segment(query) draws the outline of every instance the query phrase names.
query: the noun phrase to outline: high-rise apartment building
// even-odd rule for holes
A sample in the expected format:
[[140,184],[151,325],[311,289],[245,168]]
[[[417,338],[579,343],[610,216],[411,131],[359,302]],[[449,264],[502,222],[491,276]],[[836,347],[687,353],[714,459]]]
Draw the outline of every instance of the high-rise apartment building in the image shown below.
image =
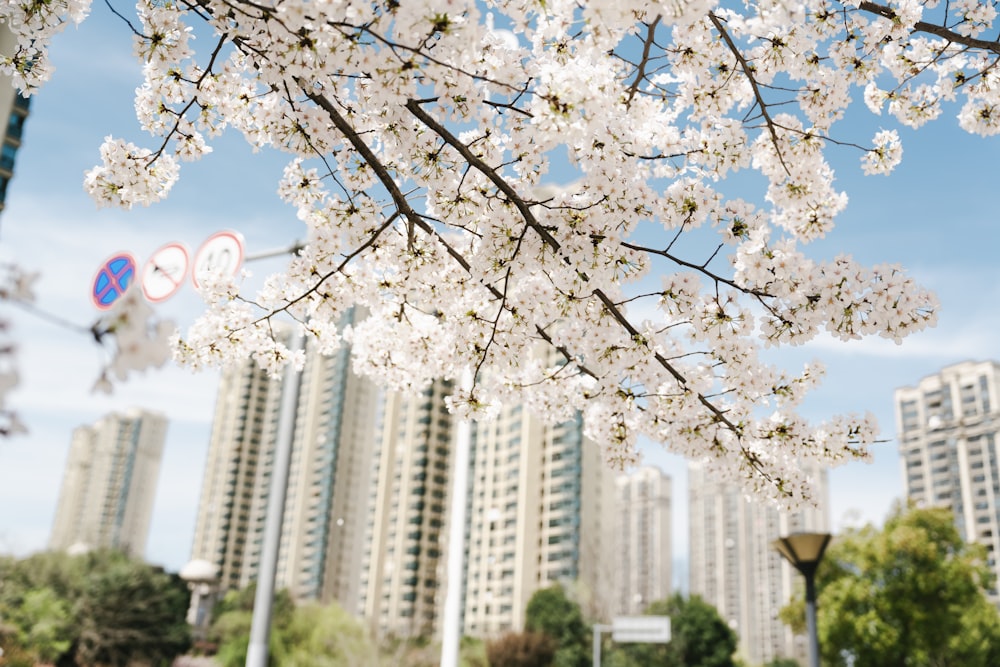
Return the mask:
[[616,480],[617,494],[617,519],[615,526],[616,561],[614,587],[616,615],[640,615],[651,602],[666,599],[671,593],[672,558],[671,547],[671,478],[658,468],[644,467],[619,476]]
[[452,391],[452,382],[439,380],[412,396],[390,391],[382,404],[372,496],[369,503],[369,535],[365,560],[368,566],[364,572],[365,599],[360,611],[370,624],[377,637],[431,637],[439,633],[444,591],[443,587],[453,460],[453,420],[443,399]]
[[199,503],[192,549],[193,558],[205,560],[215,566],[221,591],[239,589],[246,578],[243,574],[253,566],[255,572],[260,545],[252,542],[261,539],[270,487],[270,467],[274,455],[281,401],[282,381],[271,377],[248,358],[244,363],[224,369],[219,384]]
[[50,548],[60,550],[75,548],[112,548],[140,558],[144,555],[151,518],[167,425],[166,418],[161,414],[132,408],[123,414],[111,413],[90,426],[81,426],[74,430],[50,539]]
[[[351,369],[350,348],[345,345],[332,355],[321,355],[307,345],[305,366],[301,376],[276,578],[277,587],[289,589],[295,599],[328,602],[335,600],[346,609],[357,609],[360,598],[360,577],[364,547],[376,420],[377,388],[371,380],[357,375]],[[254,567],[251,576],[257,577]]]
[[615,516],[614,473],[604,462],[600,446],[583,437],[581,418],[551,426],[518,405],[503,408],[495,421],[473,424],[471,439],[466,528],[466,556],[463,598],[463,634],[480,637],[494,637],[508,630],[523,630],[525,608],[534,591],[558,583],[564,584],[581,604],[589,618],[607,618],[611,616],[613,571],[618,559],[613,541]]
[[[997,556],[1000,551],[1000,396],[1000,364],[991,361],[977,362],[967,361],[943,368],[939,373],[921,379],[916,386],[899,388],[895,391],[896,425],[906,496],[918,506],[941,506],[950,508],[954,513],[956,525],[965,540],[984,544],[988,554],[988,565],[1000,576]],[[1000,603],[996,584],[988,593],[993,603]]]
[[251,359],[224,372],[220,385],[191,558],[206,560],[218,569],[222,590],[246,587],[256,579],[261,558],[281,416],[282,392],[297,391],[294,416],[293,438],[276,574],[276,587],[288,589],[296,600],[337,601],[350,610],[358,608],[373,449],[377,392],[373,384],[351,372],[348,347],[326,356],[307,344],[305,365],[295,387],[287,387],[283,378],[268,377]]
[[804,664],[807,648],[803,637],[795,637],[778,617],[778,613],[802,583],[802,578],[771,546],[775,539],[796,532],[826,532],[830,529],[827,511],[829,494],[825,470],[815,473],[817,507],[806,507],[794,512],[780,511],[772,506],[748,499],[737,485],[711,480],[699,464],[691,463],[689,470],[690,593],[699,595],[718,610],[719,614],[739,636],[739,652],[751,664],[763,664],[782,657],[795,658]]

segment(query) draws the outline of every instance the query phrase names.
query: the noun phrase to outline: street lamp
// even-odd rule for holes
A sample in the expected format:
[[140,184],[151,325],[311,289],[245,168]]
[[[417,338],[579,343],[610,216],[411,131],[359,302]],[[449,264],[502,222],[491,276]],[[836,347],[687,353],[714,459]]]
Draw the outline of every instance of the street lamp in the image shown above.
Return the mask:
[[816,619],[816,596],[814,578],[816,570],[831,539],[831,534],[799,532],[777,539],[771,545],[804,576],[806,585],[806,611],[809,640],[809,667],[819,667],[819,656],[818,635]]
[[179,573],[180,578],[186,582],[191,593],[191,599],[186,621],[192,626],[193,638],[197,641],[204,640],[212,607],[216,599],[218,584],[218,572],[216,567],[207,561],[200,559],[195,559],[186,564]]

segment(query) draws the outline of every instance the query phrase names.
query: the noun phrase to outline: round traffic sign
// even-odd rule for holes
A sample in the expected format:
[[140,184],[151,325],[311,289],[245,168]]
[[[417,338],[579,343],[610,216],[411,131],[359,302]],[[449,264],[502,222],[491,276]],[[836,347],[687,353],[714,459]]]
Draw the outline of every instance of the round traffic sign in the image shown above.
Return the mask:
[[135,276],[136,270],[136,262],[133,256],[121,251],[104,261],[98,270],[93,281],[91,295],[94,305],[101,310],[110,309],[118,298],[122,296],[131,284]]
[[200,279],[210,276],[235,276],[238,272],[242,263],[244,250],[242,235],[233,231],[221,231],[209,237],[198,250],[195,256],[192,273],[192,280],[196,288],[201,288]]
[[141,283],[144,294],[148,301],[155,303],[168,299],[179,289],[185,278],[189,263],[189,254],[187,248],[179,243],[170,243],[158,249],[151,257],[143,268],[141,276]]

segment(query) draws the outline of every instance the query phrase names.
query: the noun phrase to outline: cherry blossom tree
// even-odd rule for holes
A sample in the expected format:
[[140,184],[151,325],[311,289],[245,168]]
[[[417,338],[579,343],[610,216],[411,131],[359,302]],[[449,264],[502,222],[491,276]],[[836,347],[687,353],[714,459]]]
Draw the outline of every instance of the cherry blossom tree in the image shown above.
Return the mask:
[[[865,1],[585,0],[138,0],[136,18],[121,15],[145,74],[135,102],[139,124],[153,136],[146,148],[109,136],[84,185],[99,204],[129,208],[166,198],[184,163],[207,154],[212,138],[231,127],[255,147],[277,147],[291,156],[278,190],[307,228],[307,246],[257,294],[242,294],[238,281],[215,281],[204,288],[207,313],[173,345],[176,359],[193,367],[227,363],[251,353],[271,371],[301,359],[272,336],[273,319],[292,319],[322,352],[350,343],[357,369],[394,388],[409,388],[471,369],[476,382],[451,397],[458,415],[485,419],[499,403],[517,401],[555,421],[582,412],[586,429],[614,466],[634,462],[638,437],[645,436],[746,484],[747,492],[792,503],[812,498],[804,460],[832,464],[866,456],[877,429],[870,416],[844,416],[811,425],[795,409],[823,374],[819,365],[793,371],[763,361],[765,347],[803,344],[824,332],[845,340],[878,335],[897,341],[934,323],[936,300],[895,265],[861,266],[848,255],[812,257],[807,246],[829,232],[846,203],[827,160],[830,151],[856,150],[865,174],[887,174],[903,157],[895,129],[853,137],[843,121],[855,96],[890,125],[917,127],[953,108],[963,129],[986,136],[1000,131],[1000,58],[994,1]],[[28,94],[52,73],[45,49],[63,26],[86,18],[90,0],[4,0],[1,15],[18,37],[16,51],[0,56],[0,69]],[[766,184],[754,203],[731,194],[746,172]],[[364,308],[368,317],[350,328],[337,325],[350,307]]]

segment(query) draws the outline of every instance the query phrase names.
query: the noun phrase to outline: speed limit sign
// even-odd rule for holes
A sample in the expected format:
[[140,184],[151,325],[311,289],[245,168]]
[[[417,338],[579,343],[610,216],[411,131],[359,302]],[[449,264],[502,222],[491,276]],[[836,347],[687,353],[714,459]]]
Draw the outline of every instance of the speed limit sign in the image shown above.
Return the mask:
[[212,276],[234,276],[239,272],[243,259],[244,251],[242,235],[233,231],[221,231],[208,238],[201,246],[196,253],[192,269],[192,280],[196,288],[201,288],[201,279]]

